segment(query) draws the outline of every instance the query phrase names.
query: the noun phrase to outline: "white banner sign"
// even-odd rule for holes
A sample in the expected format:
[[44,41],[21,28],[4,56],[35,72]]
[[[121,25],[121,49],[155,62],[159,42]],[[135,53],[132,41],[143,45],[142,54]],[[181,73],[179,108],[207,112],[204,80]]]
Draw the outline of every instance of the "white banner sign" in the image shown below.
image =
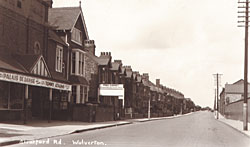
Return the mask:
[[100,95],[103,96],[115,96],[122,97],[118,99],[120,99],[124,97],[124,91],[123,84],[100,84],[99,88],[100,92]]
[[5,81],[13,82],[18,83],[30,85],[43,87],[55,89],[62,90],[71,91],[71,85],[61,83],[52,81],[39,78],[32,77],[30,76],[26,76],[18,74],[9,73],[5,72],[0,72],[0,80]]
[[102,96],[116,96],[119,98],[117,99],[122,99],[123,101],[123,108],[124,106],[124,91],[123,84],[100,84],[99,87],[99,95]]

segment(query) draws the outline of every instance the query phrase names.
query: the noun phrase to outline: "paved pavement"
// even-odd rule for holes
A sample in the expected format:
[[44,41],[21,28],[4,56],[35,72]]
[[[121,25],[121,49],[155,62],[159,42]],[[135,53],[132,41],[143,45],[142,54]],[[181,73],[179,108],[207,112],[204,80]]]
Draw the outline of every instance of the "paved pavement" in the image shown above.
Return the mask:
[[107,122],[89,123],[80,122],[62,121],[51,121],[53,122],[49,123],[46,121],[32,121],[27,123],[29,124],[25,125],[21,125],[22,122],[11,122],[15,124],[0,123],[0,146],[5,145],[14,144],[12,143],[17,143],[24,140],[36,140],[58,136],[60,136],[74,133],[104,128],[118,126],[125,125],[133,123],[140,122],[155,120],[170,118],[180,117],[180,115],[178,116],[165,117],[157,118],[151,118],[150,120],[146,118],[140,119],[133,119],[122,121],[111,121]]
[[[224,116],[220,115],[219,116],[219,121],[220,121],[228,125],[229,126],[230,126],[236,130],[244,134],[249,137],[250,137],[250,123],[248,123],[248,129],[247,131],[243,130],[243,122],[239,120],[226,119]],[[216,116],[215,117],[216,119]]]
[[96,130],[73,134],[49,138],[43,140],[30,142],[24,142],[24,144],[18,144],[12,146],[22,146],[26,147],[33,146],[37,143],[37,146],[59,146],[57,145],[66,146],[105,146],[103,145],[114,147],[148,147],[146,146],[155,147],[250,147],[250,140],[247,136],[227,125],[221,122],[214,119],[213,113],[209,112],[198,112],[190,115],[185,116],[172,119],[164,119],[157,121],[151,121],[143,123],[134,123],[131,125],[124,125],[122,126]]

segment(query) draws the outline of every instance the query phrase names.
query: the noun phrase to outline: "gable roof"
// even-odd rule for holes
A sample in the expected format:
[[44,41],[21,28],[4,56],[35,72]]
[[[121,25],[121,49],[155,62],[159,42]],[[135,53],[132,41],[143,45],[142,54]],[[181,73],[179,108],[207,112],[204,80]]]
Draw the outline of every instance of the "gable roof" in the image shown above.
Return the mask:
[[233,84],[233,85],[238,84],[244,84],[244,80],[242,79],[239,80],[234,83]]
[[[31,72],[33,74],[34,74],[47,77],[51,77],[51,74],[47,65],[45,61],[45,60],[42,55],[40,56],[39,57],[39,58],[36,62],[31,69],[32,69]],[[39,71],[40,69],[40,73]]]
[[[109,65],[111,62],[112,57],[110,53],[106,52],[107,53],[102,53],[100,57],[97,58],[97,61],[99,65]],[[112,66],[111,64],[110,66]]]
[[98,64],[101,65],[108,65],[110,61],[110,59],[108,58],[97,58]]
[[142,82],[142,76],[139,74],[137,74],[137,82]]
[[34,67],[38,64],[40,64],[39,61],[41,60],[48,75],[48,77],[51,77],[51,74],[48,67],[47,66],[47,65],[42,55],[36,54],[38,55],[28,55],[14,54],[13,56],[16,60],[19,63],[28,71],[26,72],[33,73],[33,71]]
[[127,75],[125,67],[121,66],[121,70],[120,74],[123,74],[125,77]]
[[124,66],[124,67],[126,71],[126,78],[133,78],[132,75],[133,77],[133,72],[131,66]]
[[112,62],[111,65],[112,63],[112,68],[111,66],[110,70],[115,71],[120,71],[121,69],[121,64],[120,64],[116,62]]
[[137,81],[137,76],[138,72],[134,71],[132,72],[133,76],[132,74],[134,80]]
[[79,17],[81,17],[83,24],[84,29],[86,34],[86,38],[89,39],[87,30],[84,18],[82,12],[81,8],[79,7],[60,7],[56,8],[51,8],[49,9],[48,20],[50,24],[51,25],[56,27],[55,30],[68,30],[72,31],[72,30],[76,23]]

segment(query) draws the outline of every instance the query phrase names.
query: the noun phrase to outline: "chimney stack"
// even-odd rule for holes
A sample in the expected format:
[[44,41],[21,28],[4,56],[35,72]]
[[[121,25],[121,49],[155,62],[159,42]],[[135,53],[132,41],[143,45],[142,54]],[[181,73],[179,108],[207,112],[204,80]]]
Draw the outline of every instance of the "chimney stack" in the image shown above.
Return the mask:
[[84,40],[84,48],[87,52],[88,51],[94,55],[95,55],[95,48],[96,48],[94,40]]
[[160,87],[160,79],[156,79],[156,86],[159,87]]

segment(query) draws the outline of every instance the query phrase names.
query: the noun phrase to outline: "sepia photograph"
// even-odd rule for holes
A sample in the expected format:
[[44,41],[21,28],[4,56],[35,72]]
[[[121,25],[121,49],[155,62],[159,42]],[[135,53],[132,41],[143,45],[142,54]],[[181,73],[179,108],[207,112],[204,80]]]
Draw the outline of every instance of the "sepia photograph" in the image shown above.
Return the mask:
[[250,25],[250,0],[79,0],[0,0],[0,146],[19,147],[55,147],[59,146],[72,147],[97,147],[101,146],[114,147],[250,147],[250,95],[250,82],[248,82],[248,45],[248,29]]

